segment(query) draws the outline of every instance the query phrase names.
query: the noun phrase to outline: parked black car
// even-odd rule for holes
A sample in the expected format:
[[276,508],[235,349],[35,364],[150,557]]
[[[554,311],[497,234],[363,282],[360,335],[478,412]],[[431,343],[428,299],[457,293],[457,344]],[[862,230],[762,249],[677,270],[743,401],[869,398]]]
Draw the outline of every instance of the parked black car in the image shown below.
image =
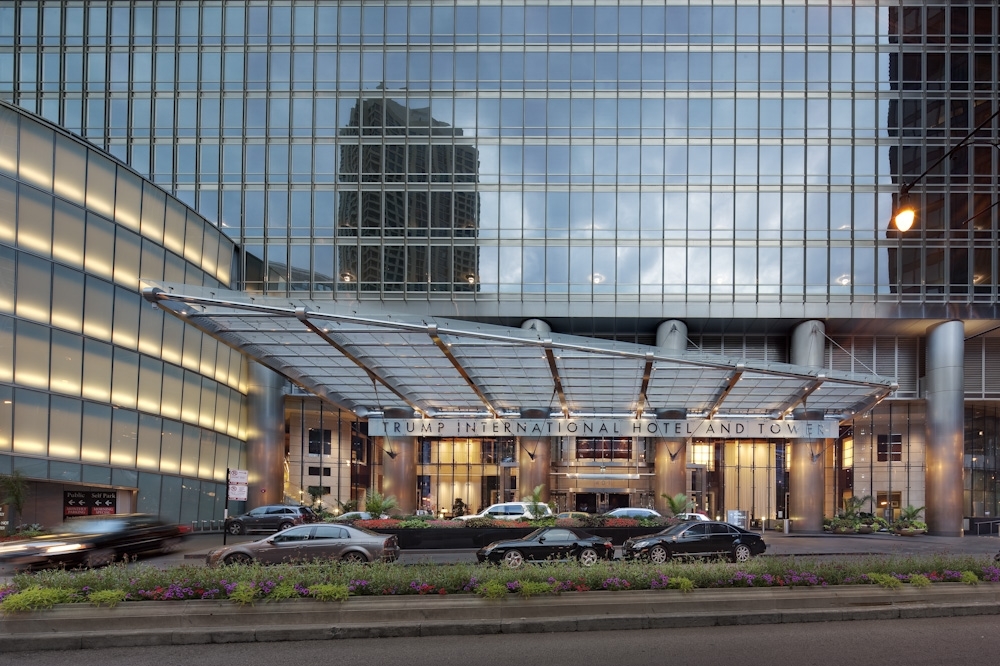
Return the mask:
[[518,568],[528,561],[559,561],[574,560],[585,566],[590,566],[602,559],[611,560],[614,556],[614,547],[610,539],[593,535],[577,528],[567,527],[542,527],[521,538],[493,542],[477,551],[478,561],[505,565],[511,568]]
[[725,556],[736,562],[744,562],[766,550],[766,544],[760,535],[724,522],[712,521],[696,521],[677,524],[654,534],[630,538],[623,543],[622,555],[624,560],[641,559],[661,564],[672,558]]
[[162,521],[155,516],[143,514],[112,514],[73,518],[66,521],[57,532],[30,539],[0,543],[0,566],[21,570],[61,567],[69,568],[102,566],[123,558],[149,552],[168,552],[177,548],[190,531],[187,527]]
[[311,508],[304,506],[278,505],[267,505],[255,508],[243,515],[228,518],[225,522],[225,528],[230,534],[237,535],[253,532],[273,532],[286,529],[295,525],[317,522],[319,517]]

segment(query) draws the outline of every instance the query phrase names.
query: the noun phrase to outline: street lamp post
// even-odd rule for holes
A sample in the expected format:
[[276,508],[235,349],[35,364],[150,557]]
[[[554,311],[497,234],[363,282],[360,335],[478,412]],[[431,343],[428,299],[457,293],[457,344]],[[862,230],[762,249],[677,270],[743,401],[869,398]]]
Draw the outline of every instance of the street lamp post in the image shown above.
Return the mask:
[[[960,141],[941,156],[922,173],[911,181],[901,186],[896,208],[893,217],[893,222],[897,230],[903,233],[907,232],[912,226],[915,219],[916,207],[911,203],[909,194],[911,189],[957,150],[967,144],[981,130],[991,123],[1000,113],[1000,107],[993,114],[981,123]],[[1000,149],[1000,143],[993,144]]]

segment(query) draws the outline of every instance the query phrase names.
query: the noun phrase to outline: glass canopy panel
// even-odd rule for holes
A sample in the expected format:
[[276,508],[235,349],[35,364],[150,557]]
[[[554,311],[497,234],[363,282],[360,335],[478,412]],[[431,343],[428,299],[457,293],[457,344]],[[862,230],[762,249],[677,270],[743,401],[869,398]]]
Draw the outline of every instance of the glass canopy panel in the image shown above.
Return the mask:
[[[262,297],[184,285],[148,285],[144,293],[149,300],[280,373],[307,390],[363,416],[392,407],[410,406],[432,416],[453,414],[512,415],[527,407],[548,407],[554,412],[561,410],[559,387],[570,414],[619,415],[666,408],[685,410],[692,417],[714,414],[716,418],[746,416],[777,417],[782,410],[803,407],[823,411],[828,418],[844,418],[853,410],[867,407],[894,390],[895,384],[888,378],[755,360],[697,354],[670,355],[655,347],[551,333],[540,338],[539,332],[428,316],[377,313],[360,315],[350,306]],[[652,368],[642,405],[643,374],[651,360]]]

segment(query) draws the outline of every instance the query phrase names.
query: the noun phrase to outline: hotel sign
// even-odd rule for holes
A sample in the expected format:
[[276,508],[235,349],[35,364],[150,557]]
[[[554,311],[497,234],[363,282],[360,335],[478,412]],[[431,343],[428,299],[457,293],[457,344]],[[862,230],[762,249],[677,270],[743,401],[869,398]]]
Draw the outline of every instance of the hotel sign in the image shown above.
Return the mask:
[[838,437],[839,422],[822,420],[803,421],[756,419],[697,419],[675,420],[625,419],[490,419],[439,418],[419,419],[383,419],[373,418],[368,421],[369,436],[477,437],[542,436],[700,438],[734,438],[824,439]]

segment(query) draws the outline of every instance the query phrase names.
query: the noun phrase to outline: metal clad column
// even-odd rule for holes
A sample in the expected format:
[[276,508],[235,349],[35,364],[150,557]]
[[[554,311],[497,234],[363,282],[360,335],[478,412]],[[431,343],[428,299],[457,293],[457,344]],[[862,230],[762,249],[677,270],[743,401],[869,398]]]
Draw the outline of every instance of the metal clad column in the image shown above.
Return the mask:
[[[655,437],[654,466],[654,480],[655,508],[664,515],[668,515],[668,505],[664,496],[670,497],[688,493],[686,469],[688,438]],[[662,409],[656,412],[656,420],[686,420],[686,411]]]
[[[671,497],[682,493],[687,495],[688,489],[687,466],[688,438],[656,437],[654,455],[654,507],[666,516],[668,505],[663,495]],[[682,354],[686,352],[688,329],[684,323],[676,320],[668,320],[658,326],[656,336],[656,346],[671,354]],[[656,420],[684,420],[687,416],[686,407],[656,409]]]
[[[825,449],[829,442],[825,439],[791,439],[791,451],[789,485],[789,515],[792,532],[821,532],[823,528],[824,494],[825,488]],[[790,355],[792,364],[814,367],[823,367],[825,344],[825,325],[820,321],[807,321],[797,326],[792,333]],[[806,410],[796,410],[795,420],[823,420],[823,412],[810,412]]]
[[[381,438],[383,466],[382,495],[395,497],[398,509],[403,515],[413,515],[417,509],[417,436],[387,436]],[[386,408],[383,413],[385,419],[413,419],[415,414],[408,408]]]
[[284,443],[285,437],[284,416],[283,377],[265,366],[248,359],[247,435],[248,498],[247,509],[263,505],[281,503],[284,496]]
[[[542,485],[541,500],[547,504],[550,498],[551,446],[551,436],[518,436],[517,469],[517,492],[514,498],[518,500],[531,496],[535,487]],[[543,420],[549,418],[549,410],[545,408],[521,408],[519,418]]]
[[928,328],[926,359],[926,388],[925,395],[927,403],[926,436],[925,511],[929,534],[940,536],[963,536],[964,384],[964,323],[954,319]]

